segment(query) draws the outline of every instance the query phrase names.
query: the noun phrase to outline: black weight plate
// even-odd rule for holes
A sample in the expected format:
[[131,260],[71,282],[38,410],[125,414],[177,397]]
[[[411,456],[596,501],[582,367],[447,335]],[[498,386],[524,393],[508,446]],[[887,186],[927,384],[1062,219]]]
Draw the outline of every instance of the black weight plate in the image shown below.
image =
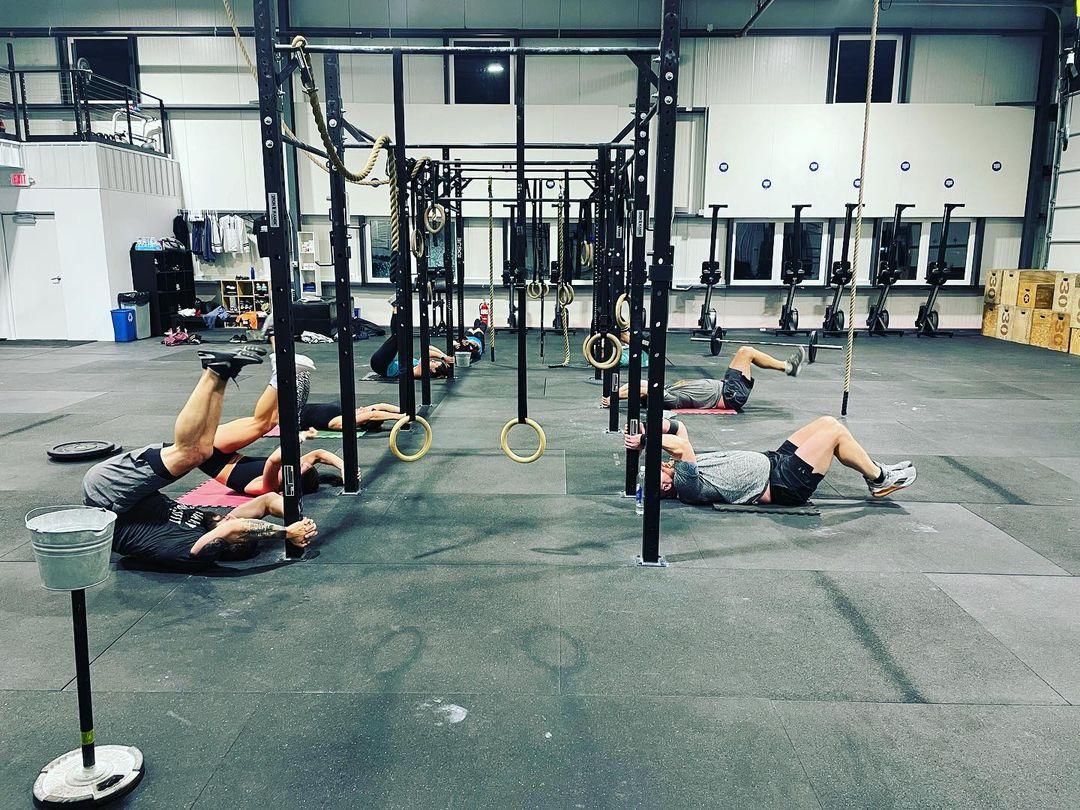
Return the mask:
[[47,454],[51,459],[59,461],[80,461],[103,458],[118,452],[121,448],[111,442],[96,440],[84,440],[61,443],[47,450]]
[[722,351],[723,335],[723,330],[718,326],[710,338],[710,351],[712,356],[716,356],[720,355]]
[[835,321],[837,330],[842,330],[844,327],[845,319],[845,315],[842,310],[838,310],[835,315]]
[[816,362],[818,350],[817,346],[819,338],[819,334],[816,329],[809,333],[807,348],[809,363],[812,364]]

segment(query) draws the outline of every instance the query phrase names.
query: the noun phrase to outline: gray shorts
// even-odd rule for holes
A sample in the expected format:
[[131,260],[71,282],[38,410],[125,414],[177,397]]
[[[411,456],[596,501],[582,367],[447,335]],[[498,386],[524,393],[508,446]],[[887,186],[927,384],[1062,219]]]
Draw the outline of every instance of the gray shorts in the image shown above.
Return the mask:
[[83,481],[84,501],[87,505],[111,510],[117,513],[128,511],[145,498],[175,481],[177,477],[168,472],[161,459],[161,451],[165,445],[157,443],[107,459],[93,466],[85,475]]

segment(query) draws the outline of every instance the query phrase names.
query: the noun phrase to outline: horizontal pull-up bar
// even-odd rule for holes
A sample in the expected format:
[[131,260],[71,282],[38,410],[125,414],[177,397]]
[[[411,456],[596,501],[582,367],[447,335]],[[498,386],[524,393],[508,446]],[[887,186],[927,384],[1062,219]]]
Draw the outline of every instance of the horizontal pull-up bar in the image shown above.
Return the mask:
[[[403,46],[375,45],[337,45],[306,43],[305,49],[308,53],[379,54],[389,55],[394,53],[428,55],[459,54],[494,55],[559,56],[604,55],[659,55],[659,48],[655,46],[578,46],[498,46],[494,47],[472,46],[427,46],[423,45]],[[291,52],[295,50],[291,45],[277,44],[274,49],[280,52]]]
[[[433,159],[431,163],[437,163],[452,167],[467,169],[471,167],[501,167],[511,169],[517,168],[514,160],[465,160],[450,158],[448,159]],[[522,163],[526,166],[563,167],[593,167],[596,161],[588,160],[527,160]]]
[[[440,149],[444,148],[458,150],[494,149],[514,150],[518,145],[514,142],[505,142],[503,143],[410,143],[405,145],[405,149]],[[525,149],[547,149],[596,150],[604,148],[626,150],[631,150],[635,147],[631,144],[624,144],[604,142],[600,143],[542,143],[525,141]],[[371,149],[371,144],[350,144],[343,145],[347,149]],[[513,158],[497,163],[514,163]],[[448,163],[453,163],[453,159],[449,159]]]

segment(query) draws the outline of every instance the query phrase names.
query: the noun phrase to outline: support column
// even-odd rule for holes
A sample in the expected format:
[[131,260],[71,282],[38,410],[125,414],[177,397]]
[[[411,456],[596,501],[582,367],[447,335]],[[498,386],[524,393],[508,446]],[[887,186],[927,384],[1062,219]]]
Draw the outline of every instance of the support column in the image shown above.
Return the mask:
[[394,159],[396,174],[396,188],[389,190],[397,197],[398,223],[398,248],[393,260],[397,281],[399,388],[399,406],[402,412],[410,417],[410,423],[416,414],[415,389],[412,369],[413,363],[413,338],[412,293],[408,177],[405,145],[406,141],[404,100],[403,55],[399,49],[393,52],[393,85],[395,130],[394,139]]
[[[275,31],[273,12],[270,0],[254,0],[255,41],[259,96],[261,137],[271,284],[271,301],[274,320],[275,352],[278,376],[278,401],[285,525],[296,522],[303,516],[299,478],[300,446],[298,424],[294,333],[291,305],[293,296],[288,212],[285,182],[280,110],[278,104],[277,61],[274,51]],[[292,558],[303,557],[303,550],[285,541],[285,557]]]
[[[331,245],[334,265],[340,399],[342,411],[342,458],[344,463],[343,494],[357,494],[360,489],[358,461],[353,333],[353,316],[349,262],[347,195],[345,178],[331,164],[330,169],[330,203]],[[324,80],[326,99],[326,116],[333,146],[339,155],[343,154],[343,128],[340,124],[342,113],[340,90],[340,70],[338,54],[325,54],[324,59]]]
[[[649,214],[648,179],[649,130],[648,119],[651,84],[649,76],[651,69],[646,61],[639,69],[635,107],[633,178],[633,221],[628,225],[631,232],[631,250],[629,276],[630,339],[629,348],[627,418],[627,426],[641,419],[641,357],[644,323],[644,287],[646,276],[646,230]],[[626,449],[626,473],[624,494],[633,497],[636,493],[637,476],[640,463],[640,451]]]
[[641,564],[652,566],[667,565],[660,554],[660,474],[663,426],[663,394],[665,379],[665,363],[670,292],[673,276],[673,249],[671,243],[676,120],[678,105],[678,86],[681,0],[663,0],[657,103],[658,107],[654,217],[652,263],[649,273],[651,284],[647,430],[645,487]]

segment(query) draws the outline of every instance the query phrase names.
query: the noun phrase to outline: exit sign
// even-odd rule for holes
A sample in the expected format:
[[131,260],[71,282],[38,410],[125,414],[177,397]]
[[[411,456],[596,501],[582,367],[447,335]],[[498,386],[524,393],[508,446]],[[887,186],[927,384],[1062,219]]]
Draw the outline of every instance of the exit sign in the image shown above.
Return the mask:
[[28,175],[24,172],[14,172],[10,174],[10,185],[16,187],[29,187],[31,184]]

